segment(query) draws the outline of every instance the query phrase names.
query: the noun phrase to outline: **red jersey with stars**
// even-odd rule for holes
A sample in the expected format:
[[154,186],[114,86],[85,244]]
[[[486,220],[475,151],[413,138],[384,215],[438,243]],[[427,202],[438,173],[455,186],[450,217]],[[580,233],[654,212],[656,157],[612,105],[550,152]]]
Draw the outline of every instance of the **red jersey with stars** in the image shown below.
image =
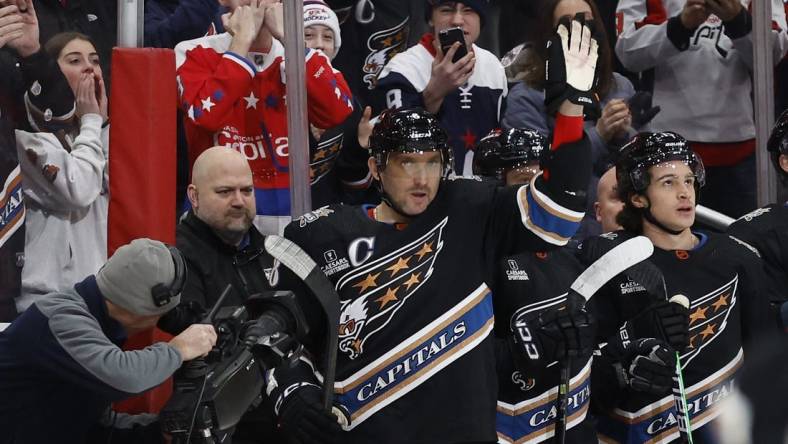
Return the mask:
[[[180,104],[185,114],[185,126],[189,150],[190,165],[207,148],[217,145],[223,145],[236,149],[247,158],[253,173],[258,216],[290,216],[287,121],[285,95],[284,48],[275,38],[269,52],[264,54],[251,52],[245,57],[228,51],[232,38],[228,33],[183,42],[176,47],[176,58]],[[340,125],[353,111],[351,93],[341,73],[333,68],[327,56],[320,51],[306,49],[306,71],[307,105],[309,122],[316,127],[325,129]]]

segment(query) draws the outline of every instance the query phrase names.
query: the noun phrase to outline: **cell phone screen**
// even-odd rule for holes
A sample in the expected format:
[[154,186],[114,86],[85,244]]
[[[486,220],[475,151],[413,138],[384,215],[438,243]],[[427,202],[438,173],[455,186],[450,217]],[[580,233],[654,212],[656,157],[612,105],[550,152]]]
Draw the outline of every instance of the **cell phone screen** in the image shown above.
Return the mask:
[[454,28],[450,28],[439,31],[439,39],[442,50],[444,54],[448,51],[455,42],[460,42],[460,45],[451,61],[455,63],[467,54],[467,48],[465,42],[464,33],[461,27],[456,27]]

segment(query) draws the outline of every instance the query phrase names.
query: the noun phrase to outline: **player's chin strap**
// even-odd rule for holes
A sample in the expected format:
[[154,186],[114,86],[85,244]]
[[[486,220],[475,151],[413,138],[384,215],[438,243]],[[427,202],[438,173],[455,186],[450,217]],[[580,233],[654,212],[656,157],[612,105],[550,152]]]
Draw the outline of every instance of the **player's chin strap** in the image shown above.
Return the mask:
[[667,227],[656,219],[653,215],[650,209],[651,208],[650,201],[646,196],[647,202],[647,206],[641,210],[645,219],[660,229],[668,233],[673,235],[677,235],[681,234],[684,230],[673,230]]

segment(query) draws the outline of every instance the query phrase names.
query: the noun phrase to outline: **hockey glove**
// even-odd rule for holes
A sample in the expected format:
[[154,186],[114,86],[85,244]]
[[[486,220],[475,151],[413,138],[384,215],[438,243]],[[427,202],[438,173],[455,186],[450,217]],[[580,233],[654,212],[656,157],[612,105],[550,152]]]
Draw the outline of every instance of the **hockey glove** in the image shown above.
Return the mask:
[[326,443],[338,443],[342,441],[342,431],[336,415],[327,413],[323,408],[321,397],[322,390],[315,377],[312,363],[302,357],[301,359],[286,359],[277,367],[269,371],[266,375],[266,392],[273,401],[275,413],[278,418],[279,426],[292,444]]
[[647,124],[660,112],[661,108],[658,106],[652,106],[652,102],[653,98],[651,93],[643,91],[636,92],[629,100],[628,104],[632,117],[631,127],[638,130]]
[[547,43],[547,59],[545,69],[545,104],[549,114],[554,115],[565,99],[573,103],[584,106],[584,114],[591,119],[598,119],[601,115],[601,110],[594,90],[598,82],[596,67],[598,55],[598,41],[593,37],[594,27],[592,20],[587,22],[582,14],[577,14],[571,22],[566,18],[562,18],[559,22],[556,33]]
[[622,341],[633,340],[640,338],[658,338],[663,340],[675,350],[682,352],[689,343],[689,310],[679,304],[666,301],[660,301],[649,306],[642,312],[626,322],[619,330],[619,335]]
[[653,338],[643,338],[632,341],[623,342],[616,340],[609,342],[607,346],[607,351],[614,360],[613,365],[620,387],[656,395],[665,395],[672,389],[676,363],[676,352],[663,342]]
[[592,316],[583,308],[576,308],[572,310],[561,308],[550,308],[539,311],[521,311],[515,312],[510,321],[510,327],[513,334],[515,359],[518,364],[527,368],[542,367],[567,356],[575,356],[590,355],[591,351],[594,346],[595,326]]

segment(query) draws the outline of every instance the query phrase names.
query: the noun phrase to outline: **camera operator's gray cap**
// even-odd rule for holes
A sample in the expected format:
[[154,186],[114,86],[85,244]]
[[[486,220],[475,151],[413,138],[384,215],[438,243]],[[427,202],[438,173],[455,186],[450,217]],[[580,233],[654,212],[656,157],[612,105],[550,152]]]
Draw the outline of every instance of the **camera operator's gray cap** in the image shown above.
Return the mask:
[[173,308],[180,302],[180,295],[175,295],[165,304],[157,307],[151,290],[159,284],[169,288],[173,283],[176,275],[174,260],[168,247],[162,242],[141,237],[117,249],[113,255],[96,274],[97,285],[103,296],[114,304],[134,314],[143,316],[154,315],[161,315]]

